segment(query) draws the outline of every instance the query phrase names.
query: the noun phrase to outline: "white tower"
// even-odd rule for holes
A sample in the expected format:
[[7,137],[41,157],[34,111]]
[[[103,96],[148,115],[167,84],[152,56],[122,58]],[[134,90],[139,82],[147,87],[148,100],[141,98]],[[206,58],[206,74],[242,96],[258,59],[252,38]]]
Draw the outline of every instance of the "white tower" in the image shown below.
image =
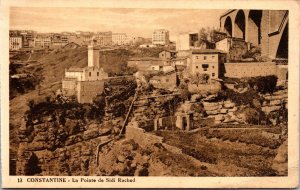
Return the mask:
[[94,45],[95,40],[93,38],[92,41],[90,45],[88,47],[88,67],[95,67],[93,66],[100,68],[100,65],[99,61],[100,61],[99,57],[100,57],[99,53],[99,49],[95,48]]

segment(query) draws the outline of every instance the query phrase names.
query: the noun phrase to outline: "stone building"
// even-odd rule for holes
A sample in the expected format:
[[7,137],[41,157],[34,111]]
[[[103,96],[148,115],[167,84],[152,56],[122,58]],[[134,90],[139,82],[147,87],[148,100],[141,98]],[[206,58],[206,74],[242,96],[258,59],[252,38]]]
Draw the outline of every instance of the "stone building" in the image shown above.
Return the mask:
[[52,39],[50,34],[38,34],[34,39],[34,47],[37,48],[50,48],[52,44]]
[[157,29],[159,30],[155,30],[152,35],[152,44],[157,45],[168,45],[170,43],[169,36],[169,31],[164,29]]
[[162,59],[171,59],[176,58],[176,53],[178,52],[171,50],[165,50],[159,53],[159,58]]
[[199,36],[197,32],[191,32],[189,33],[181,34],[177,36],[176,45],[176,50],[179,51],[185,50],[189,50],[195,47],[196,47],[197,43],[199,39]]
[[93,42],[88,48],[88,66],[81,68],[70,68],[65,70],[65,77],[62,81],[62,89],[63,95],[68,96],[76,96],[78,103],[91,103],[94,97],[103,92],[104,88],[104,81],[108,78],[108,74],[100,67],[99,58],[99,49],[95,48]]
[[95,34],[93,38],[96,42],[95,41],[96,45],[103,46],[111,46],[112,44],[112,32],[110,31],[106,32],[99,32]]
[[22,48],[22,37],[20,36],[13,36],[15,37],[10,37],[9,40],[9,50],[18,50]]
[[171,60],[169,59],[163,59],[155,57],[132,57],[134,58],[130,58],[127,62],[127,66],[130,67],[134,67],[138,69],[140,71],[157,70],[159,70],[159,67],[168,66],[172,65],[171,64]]
[[272,59],[279,58],[288,58],[288,21],[289,19],[288,14],[288,10],[253,10],[233,9],[229,10],[220,16],[220,29],[228,35],[228,37],[238,38],[242,39],[246,42],[255,47],[260,47],[262,56],[266,56]]
[[125,33],[113,33],[112,36],[112,44],[115,45],[127,45],[129,43],[129,39]]
[[218,50],[208,49],[203,49],[201,50],[192,50],[191,53],[191,62],[189,66],[188,65],[188,69],[192,75],[201,74],[206,74],[208,75],[210,79],[215,79],[219,78],[222,74],[221,72],[220,74],[220,65],[226,62],[226,53],[223,52]]

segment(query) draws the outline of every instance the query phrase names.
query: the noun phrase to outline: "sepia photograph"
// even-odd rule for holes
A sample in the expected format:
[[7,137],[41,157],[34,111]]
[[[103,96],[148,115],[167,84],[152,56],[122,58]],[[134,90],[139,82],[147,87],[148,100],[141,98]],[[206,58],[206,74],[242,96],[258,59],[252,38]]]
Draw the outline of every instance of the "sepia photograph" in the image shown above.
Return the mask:
[[[9,166],[8,177],[17,177],[19,183],[79,182],[91,182],[102,179],[88,177],[102,176],[105,182],[135,183],[141,177],[191,177],[195,180],[202,177],[289,177],[289,131],[291,123],[295,129],[299,128],[298,124],[289,120],[289,107],[298,106],[299,101],[290,103],[289,75],[291,58],[289,41],[294,39],[289,31],[290,25],[290,10],[286,8],[279,9],[251,8],[220,9],[202,8],[109,7],[21,6],[9,6],[9,37],[8,88],[9,110],[6,129],[9,136],[7,157]],[[70,176],[80,178],[63,178]],[[299,67],[299,60],[295,63]],[[299,155],[292,155],[297,159]]]

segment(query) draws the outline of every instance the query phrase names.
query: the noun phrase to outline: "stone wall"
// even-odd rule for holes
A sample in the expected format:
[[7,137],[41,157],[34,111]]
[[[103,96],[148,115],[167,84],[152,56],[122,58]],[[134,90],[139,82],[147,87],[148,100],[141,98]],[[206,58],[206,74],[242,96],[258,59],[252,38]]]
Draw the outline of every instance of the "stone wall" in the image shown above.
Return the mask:
[[76,95],[76,80],[62,80],[62,91],[64,96],[71,96]]
[[78,81],[77,84],[77,98],[79,103],[92,103],[93,98],[95,98],[97,94],[101,94],[103,92],[104,88],[104,80],[100,80],[98,81]]
[[288,95],[287,90],[281,90],[283,91],[278,91],[271,95],[267,94],[262,96],[265,100],[263,103],[262,107],[262,111],[266,113],[267,114],[272,113],[270,112],[278,111],[281,107],[285,106],[286,109],[288,109]]
[[224,123],[232,123],[237,124],[241,122],[242,122],[242,118],[240,118],[236,112],[238,109],[235,104],[229,100],[225,101],[215,102],[209,102],[203,101],[203,105],[209,118],[214,118],[215,120],[215,124]]
[[193,84],[189,83],[188,86],[188,91],[192,93],[204,94],[208,92],[212,93],[216,93],[221,90],[221,86],[219,82],[212,82],[208,84]]
[[279,81],[280,80],[285,80],[286,74],[284,73],[287,73],[287,68],[283,68],[279,66],[272,62],[253,62],[249,63],[224,63],[224,67],[222,69],[225,77],[235,78],[252,77],[274,75],[278,76]]
[[140,145],[145,148],[154,144],[163,142],[163,137],[160,137],[153,134],[147,133],[146,133],[144,129],[140,128],[139,129],[139,125],[137,121],[131,121],[126,127],[126,132],[125,134],[126,138],[131,139],[132,139],[137,142],[139,142],[139,146]]

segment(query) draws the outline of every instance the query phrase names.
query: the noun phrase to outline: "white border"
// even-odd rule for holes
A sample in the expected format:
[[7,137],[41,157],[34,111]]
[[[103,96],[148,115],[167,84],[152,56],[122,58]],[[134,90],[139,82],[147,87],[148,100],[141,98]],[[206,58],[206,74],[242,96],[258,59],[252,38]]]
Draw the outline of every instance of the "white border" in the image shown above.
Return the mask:
[[[298,186],[299,151],[299,67],[299,4],[295,1],[266,0],[262,1],[255,0],[251,1],[217,0],[184,0],[175,1],[167,0],[150,0],[142,1],[132,0],[114,1],[104,0],[100,1],[92,0],[87,0],[83,1],[77,0],[12,0],[10,1],[6,0],[1,2],[0,13],[0,19],[1,41],[0,45],[1,87],[1,144],[2,178],[2,186],[5,187],[25,188],[44,187],[78,188],[82,187],[89,188],[110,187],[119,188],[146,187],[170,187],[177,188],[182,187],[187,188],[191,187],[212,188],[238,188],[245,188],[249,187],[254,188],[266,188],[270,187],[277,188],[292,188]],[[8,49],[9,39],[8,41],[9,29],[9,6],[28,7],[89,7],[112,8],[171,8],[214,9],[235,9],[238,7],[241,9],[266,9],[289,10],[289,87],[288,91],[289,99],[289,120],[288,133],[289,131],[288,146],[289,159],[288,166],[288,177],[135,177],[136,183],[86,183],[82,184],[78,183],[54,183],[50,184],[40,183],[17,183],[18,176],[9,176],[9,161],[8,157],[9,143],[9,117],[8,78],[9,53]],[[67,177],[70,178],[81,178],[79,177]]]

